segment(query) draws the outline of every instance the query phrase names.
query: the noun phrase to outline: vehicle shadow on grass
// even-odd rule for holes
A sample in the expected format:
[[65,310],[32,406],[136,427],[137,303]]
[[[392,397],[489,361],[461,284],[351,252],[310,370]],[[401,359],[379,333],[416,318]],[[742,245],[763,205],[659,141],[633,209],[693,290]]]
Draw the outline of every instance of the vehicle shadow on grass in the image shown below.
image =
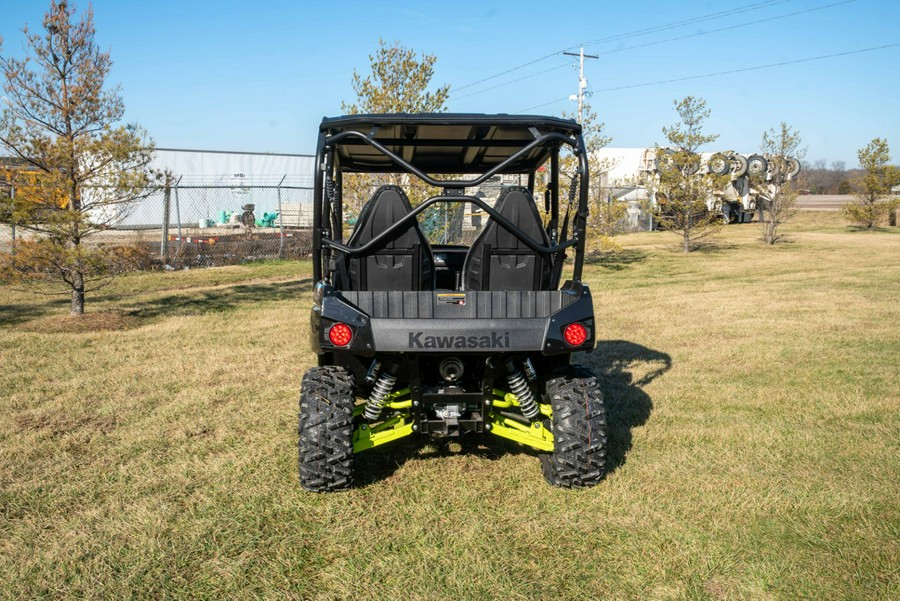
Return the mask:
[[426,438],[419,436],[411,436],[390,444],[363,452],[356,456],[356,478],[357,486],[364,487],[389,478],[406,463],[412,460],[416,461],[444,459],[459,455],[463,455],[490,460],[497,460],[506,455],[527,455],[539,457],[538,451],[490,434],[479,435],[469,434],[456,438]]
[[139,304],[127,308],[124,314],[142,319],[189,315],[197,315],[234,310],[241,306],[262,302],[297,299],[302,295],[310,292],[312,288],[312,280],[308,278],[297,280],[255,284],[241,284],[202,290],[186,291],[139,301]]
[[[598,341],[597,349],[593,353],[578,355],[572,361],[588,366],[600,380],[607,412],[608,430],[607,475],[623,465],[632,446],[632,430],[645,424],[650,418],[653,408],[652,398],[642,389],[649,383],[665,374],[673,366],[670,355],[629,341],[619,340]],[[456,439],[424,439],[414,436],[357,455],[357,486],[366,486],[388,478],[409,460],[441,459],[461,454],[492,460],[508,455],[526,455],[538,457],[538,451],[498,437],[486,434],[482,436],[473,435]]]
[[590,367],[600,381],[607,413],[608,431],[607,473],[611,473],[623,465],[632,446],[632,430],[645,424],[653,412],[653,401],[644,389],[649,383],[662,376],[673,367],[670,355],[630,341],[620,340],[600,340],[594,353],[578,356],[575,361]]

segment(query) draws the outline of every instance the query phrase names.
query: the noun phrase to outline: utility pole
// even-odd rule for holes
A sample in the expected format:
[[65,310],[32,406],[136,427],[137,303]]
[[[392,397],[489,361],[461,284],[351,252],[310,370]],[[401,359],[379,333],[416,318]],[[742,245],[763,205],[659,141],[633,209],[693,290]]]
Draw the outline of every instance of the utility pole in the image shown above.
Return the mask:
[[585,58],[599,59],[599,56],[595,55],[588,55],[584,54],[584,47],[582,46],[579,53],[563,52],[564,55],[575,56],[579,57],[579,81],[578,94],[570,96],[570,100],[578,100],[578,122],[582,124],[583,118],[584,92],[587,86],[587,82],[584,76],[584,62]]

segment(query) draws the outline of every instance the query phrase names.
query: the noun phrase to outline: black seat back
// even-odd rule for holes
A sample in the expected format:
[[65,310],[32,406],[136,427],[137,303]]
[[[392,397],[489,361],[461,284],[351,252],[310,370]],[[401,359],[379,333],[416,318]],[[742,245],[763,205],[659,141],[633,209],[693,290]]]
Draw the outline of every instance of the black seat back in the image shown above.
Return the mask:
[[[417,222],[413,221],[371,252],[348,259],[348,269],[350,289],[363,291],[384,290],[433,290],[433,257],[427,240],[419,229]],[[403,190],[395,186],[383,186],[377,189],[361,211],[353,232],[348,241],[348,246],[357,248],[369,242],[412,211],[411,205]]]
[[[467,255],[463,268],[463,278],[465,289],[470,290],[513,291],[550,290],[551,264],[550,256],[539,254],[530,249],[518,238],[491,219],[472,245]],[[549,246],[549,239],[543,227],[533,197],[526,188],[517,186],[504,189],[494,206],[497,211],[531,238],[545,246]]]

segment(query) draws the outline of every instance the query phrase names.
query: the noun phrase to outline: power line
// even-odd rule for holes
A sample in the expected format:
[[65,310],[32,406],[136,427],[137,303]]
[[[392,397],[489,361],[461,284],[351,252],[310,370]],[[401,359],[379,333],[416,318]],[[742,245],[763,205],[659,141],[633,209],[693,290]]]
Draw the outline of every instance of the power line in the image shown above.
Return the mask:
[[522,114],[535,109],[554,104],[563,100],[568,100],[569,96],[568,95],[560,98],[556,99],[537,105],[516,111],[514,112],[517,114]]
[[474,82],[455,88],[457,90],[461,90],[466,89],[516,71],[555,56],[559,55],[562,51],[557,51],[520,65]]
[[[600,51],[601,54],[611,54],[639,48],[648,47],[685,39],[689,39],[722,32],[808,13],[826,9],[845,4],[856,2],[859,0],[842,0],[842,1],[766,18],[737,24],[729,26],[671,38],[604,51]],[[501,83],[457,97],[452,97],[453,101],[460,100],[532,78],[561,68],[567,65],[558,65],[553,67],[536,72],[505,82]],[[612,37],[585,43],[585,46],[592,45],[607,41],[616,41],[618,37]],[[533,64],[554,55],[549,55],[527,64]],[[488,78],[463,87],[469,87],[493,78]],[[749,9],[736,9],[732,12],[744,12]],[[517,70],[522,67],[517,67],[506,72]],[[792,0],[779,0],[783,2]],[[567,54],[562,52],[555,54]]]
[[486,88],[460,96],[453,98],[454,101],[461,100],[468,97],[481,94],[501,87],[529,79],[538,75],[544,74],[561,68],[570,66],[569,62],[564,64],[556,65],[552,67],[512,80],[505,82]]
[[595,93],[600,92],[606,92],[665,84],[731,74],[758,70],[827,59],[857,54],[879,50],[900,46],[900,42],[886,45],[830,54],[779,62],[769,64],[691,76],[642,83],[595,90]]
[[[731,9],[696,17],[651,28],[643,29],[583,43],[585,45],[592,45],[608,41],[615,41],[684,26],[725,17],[756,9],[792,1],[794,0],[768,0],[736,9]],[[503,71],[462,86],[456,87],[455,91],[463,90],[519,70],[560,54],[565,51],[578,47],[583,44],[577,44],[551,53]]]
[[841,5],[857,2],[859,0],[844,0],[834,3],[770,17],[753,21],[749,21],[725,27],[665,39],[636,45],[613,49],[605,51],[601,51],[601,54],[611,54],[634,49],[658,45],[670,42],[683,40],[740,28],[747,26],[774,21],[781,19],[826,9]]
[[717,13],[713,13],[709,15],[697,17],[655,27],[637,31],[584,42],[583,45],[587,46],[610,42],[659,32],[708,21],[743,13],[766,7],[793,1],[794,0],[769,0],[769,1]]
[[[860,49],[781,62],[697,75],[641,83],[594,90],[594,93],[617,91],[693,80],[718,76],[752,71],[821,60],[881,50],[900,46],[900,42],[878,46]],[[569,97],[568,96],[553,100],[517,111],[519,114],[564,100]]]

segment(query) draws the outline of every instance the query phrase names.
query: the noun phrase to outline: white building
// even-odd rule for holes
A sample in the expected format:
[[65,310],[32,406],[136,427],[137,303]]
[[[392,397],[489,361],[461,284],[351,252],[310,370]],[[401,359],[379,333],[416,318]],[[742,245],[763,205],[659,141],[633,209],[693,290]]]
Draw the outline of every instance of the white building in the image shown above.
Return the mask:
[[[242,206],[253,203],[256,217],[280,212],[286,220],[290,216],[296,223],[291,222],[291,226],[305,226],[311,223],[315,157],[311,155],[197,150],[157,148],[151,166],[154,170],[171,172],[173,185],[170,200],[169,220],[174,226],[195,227],[222,222],[223,216],[241,211]],[[123,229],[157,227],[163,222],[164,195],[160,190],[133,206],[119,226]]]
[[312,187],[314,174],[315,159],[313,155],[173,149],[165,148],[157,148],[152,168],[162,170],[170,170],[181,185],[245,185],[254,186],[273,185]]

